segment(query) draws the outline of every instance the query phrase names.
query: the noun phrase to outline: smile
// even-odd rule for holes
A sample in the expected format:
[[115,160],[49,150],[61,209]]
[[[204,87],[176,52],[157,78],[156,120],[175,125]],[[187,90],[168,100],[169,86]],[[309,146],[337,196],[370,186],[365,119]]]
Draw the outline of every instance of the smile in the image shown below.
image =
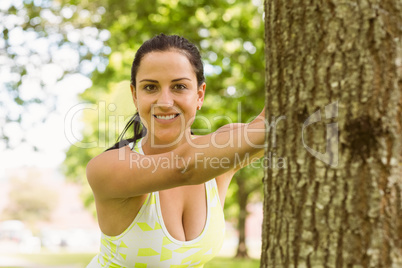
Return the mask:
[[169,120],[174,118],[180,115],[178,114],[172,114],[170,115],[153,115],[155,118],[165,120]]

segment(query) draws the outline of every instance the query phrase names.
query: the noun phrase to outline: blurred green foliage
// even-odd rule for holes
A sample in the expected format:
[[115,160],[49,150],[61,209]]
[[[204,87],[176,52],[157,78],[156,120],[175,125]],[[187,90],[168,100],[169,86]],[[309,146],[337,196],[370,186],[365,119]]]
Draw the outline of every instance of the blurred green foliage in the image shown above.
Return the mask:
[[[57,83],[73,74],[80,73],[89,76],[95,69],[104,70],[110,48],[104,45],[103,41],[107,39],[108,34],[106,30],[94,27],[93,22],[99,20],[102,10],[90,11],[83,9],[79,6],[64,6],[60,1],[44,0],[5,0],[0,3],[0,138],[0,146],[13,149],[28,140],[27,131],[44,122],[48,117],[50,113],[55,112],[61,101],[57,87]],[[28,144],[37,150],[36,144]],[[34,118],[26,115],[35,113]],[[20,130],[17,136],[16,129]]]
[[0,216],[0,220],[19,220],[25,222],[31,229],[36,231],[36,224],[39,222],[50,219],[51,214],[56,205],[58,200],[58,196],[52,189],[52,188],[40,179],[40,175],[35,172],[30,172],[24,177],[15,177],[11,178],[11,187],[8,196],[9,202]]

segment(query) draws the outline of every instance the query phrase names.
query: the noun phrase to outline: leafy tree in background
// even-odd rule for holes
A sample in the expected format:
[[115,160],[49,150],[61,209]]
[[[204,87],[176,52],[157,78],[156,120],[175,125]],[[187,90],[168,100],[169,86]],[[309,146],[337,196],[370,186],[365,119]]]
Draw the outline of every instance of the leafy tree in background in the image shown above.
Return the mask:
[[40,175],[34,172],[30,172],[24,177],[15,177],[11,178],[11,188],[9,194],[9,199],[3,212],[2,213],[0,220],[20,220],[25,222],[31,227],[35,229],[35,223],[49,219],[54,208],[57,203],[58,197],[56,193],[50,187],[40,180]]
[[[48,119],[49,114],[57,111],[63,100],[57,88],[61,87],[62,82],[80,78],[77,73],[88,76],[96,69],[100,71],[104,70],[107,63],[106,56],[111,50],[102,44],[109,36],[107,31],[93,27],[93,23],[99,21],[105,10],[101,8],[90,12],[78,6],[64,6],[58,1],[44,0],[40,1],[22,0],[9,1],[5,0],[0,2],[0,137],[0,147],[12,149],[23,143],[27,143],[36,150],[40,150],[29,137],[29,131]],[[74,89],[63,89],[67,91],[74,91]],[[69,92],[64,92],[65,97]]]
[[[135,52],[144,41],[159,33],[183,35],[199,46],[204,60],[206,75],[207,91],[203,109],[193,125],[195,134],[206,134],[225,124],[233,122],[247,122],[259,113],[263,106],[264,70],[264,48],[262,14],[262,3],[258,1],[214,1],[210,0],[198,1],[151,1],[147,0],[127,1],[104,0],[81,3],[77,1],[66,1],[63,6],[78,6],[93,13],[100,9],[105,9],[101,21],[92,24],[100,29],[107,29],[111,35],[106,44],[111,48],[108,65],[104,72],[95,71],[92,76],[93,86],[80,95],[83,101],[95,105],[83,110],[83,120],[85,124],[82,132],[83,138],[69,149],[65,162],[65,172],[70,178],[81,182],[85,180],[85,167],[87,162],[115,142],[117,133],[121,132],[125,123],[135,111],[131,99],[129,85],[131,65]],[[245,170],[236,174],[234,181],[241,182],[233,193],[239,189],[239,200],[243,200],[240,207],[238,225],[242,229],[239,233],[244,233],[246,207],[244,201],[257,189],[261,189],[261,175],[256,175],[256,171]],[[245,237],[241,236],[238,256],[243,257],[248,256],[245,247]],[[85,202],[93,207],[93,197],[88,187]],[[227,207],[239,205],[238,199],[234,202],[227,202]]]

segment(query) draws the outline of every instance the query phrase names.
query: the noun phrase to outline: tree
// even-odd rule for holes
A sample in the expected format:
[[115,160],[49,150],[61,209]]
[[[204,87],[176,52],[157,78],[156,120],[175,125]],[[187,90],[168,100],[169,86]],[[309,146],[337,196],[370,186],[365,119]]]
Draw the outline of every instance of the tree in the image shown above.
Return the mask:
[[[35,150],[42,150],[29,136],[32,129],[48,120],[50,113],[58,112],[63,103],[61,94],[68,96],[65,87],[62,93],[61,84],[69,79],[76,79],[90,76],[94,69],[103,70],[107,62],[106,56],[111,50],[103,43],[108,37],[108,32],[99,30],[91,25],[100,19],[105,10],[99,9],[91,12],[78,6],[70,5],[61,5],[59,1],[46,0],[42,1],[17,0],[15,1],[2,1],[0,8],[0,92],[0,144],[2,148],[13,149],[23,143],[27,143]],[[68,88],[69,92],[76,90]]]
[[402,263],[402,223],[401,190],[402,186],[401,153],[402,104],[401,79],[401,36],[402,6],[399,0],[382,1],[378,0],[319,1],[315,0],[308,2],[267,0],[265,4],[266,60],[266,115],[271,124],[273,117],[287,116],[270,129],[267,139],[266,154],[273,153],[286,158],[286,169],[265,168],[263,241],[261,267],[400,267]]
[[25,177],[14,177],[11,181],[11,188],[9,194],[9,201],[2,214],[2,220],[10,219],[15,220],[20,220],[26,223],[32,227],[34,227],[37,222],[43,221],[49,219],[54,208],[57,203],[58,198],[56,193],[40,179],[40,173],[32,171]]
[[[242,169],[237,172],[233,179],[235,180],[238,187],[236,192],[237,196],[236,204],[238,204],[239,208],[237,220],[237,229],[239,232],[239,239],[237,251],[235,257],[238,258],[247,258],[249,257],[246,244],[246,230],[247,208],[251,195],[261,192],[261,180],[258,180],[258,178],[262,178],[262,167],[251,167],[249,166]],[[250,178],[256,178],[251,180]]]

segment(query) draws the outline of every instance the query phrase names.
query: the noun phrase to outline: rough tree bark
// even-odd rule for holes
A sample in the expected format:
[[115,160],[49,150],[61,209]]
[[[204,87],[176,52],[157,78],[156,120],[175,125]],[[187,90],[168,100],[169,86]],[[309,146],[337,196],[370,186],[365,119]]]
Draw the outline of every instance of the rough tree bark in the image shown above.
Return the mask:
[[[267,140],[266,155],[270,153],[286,159],[286,168],[265,165],[263,242],[261,260],[261,267],[402,267],[402,207],[401,203],[402,171],[401,151],[402,105],[401,56],[402,0],[265,0],[266,61],[266,116],[271,124]],[[287,116],[280,121],[276,120],[279,116]]]

